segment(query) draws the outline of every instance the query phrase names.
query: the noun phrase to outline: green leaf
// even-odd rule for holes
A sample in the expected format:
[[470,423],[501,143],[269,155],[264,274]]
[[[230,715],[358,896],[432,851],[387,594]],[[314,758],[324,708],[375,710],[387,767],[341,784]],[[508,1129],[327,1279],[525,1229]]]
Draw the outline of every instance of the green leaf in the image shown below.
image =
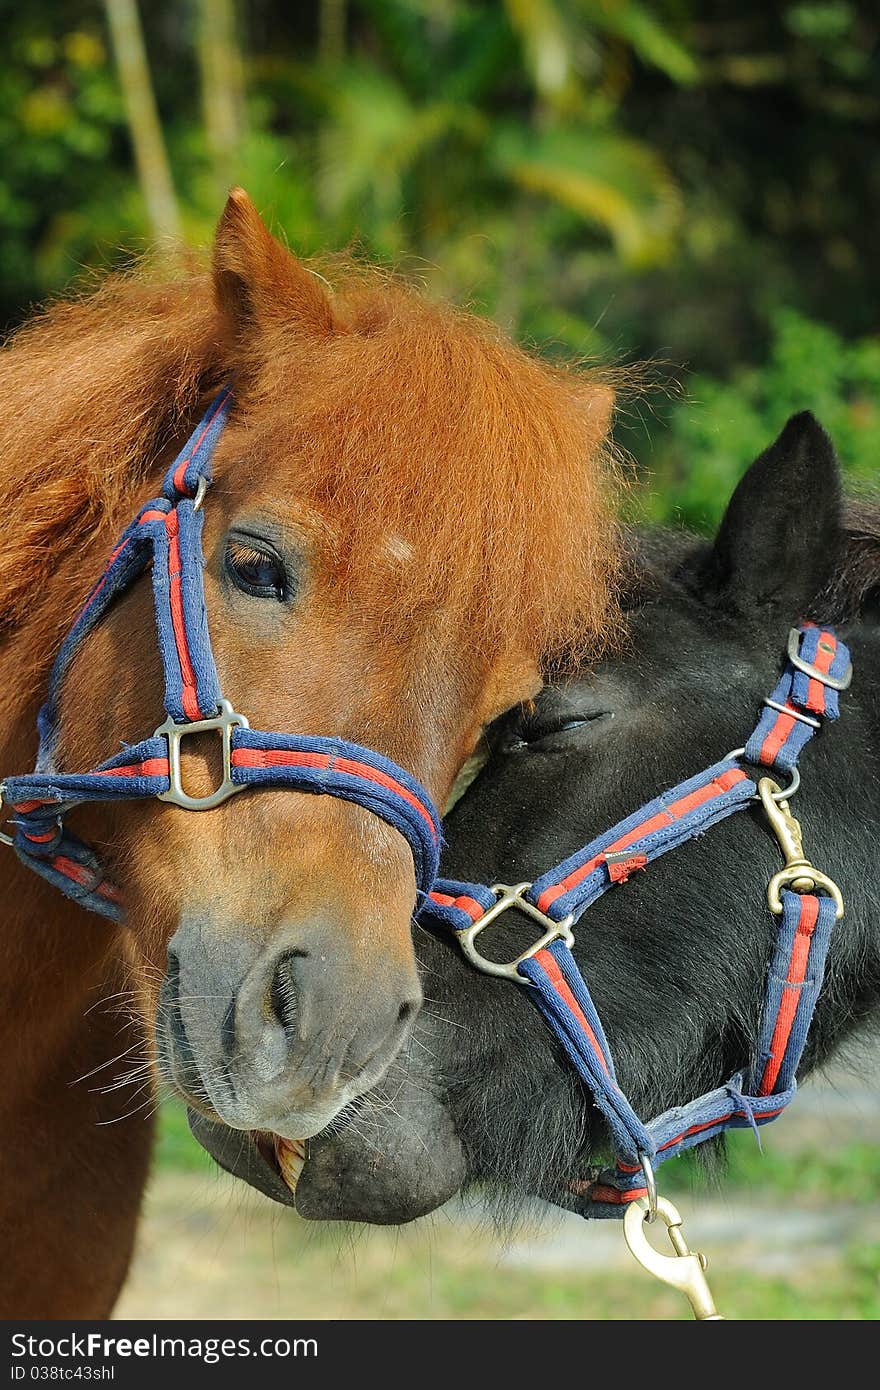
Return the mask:
[[548,130],[531,134],[513,125],[500,129],[490,150],[493,164],[523,190],[549,198],[610,233],[618,252],[625,261],[642,265],[663,260],[668,255],[680,217],[680,199],[676,185],[662,162],[647,146],[626,137],[589,127]]
[[589,25],[598,31],[627,43],[643,62],[660,70],[677,83],[688,86],[699,78],[699,68],[696,60],[681,41],[649,9],[633,0],[578,0],[578,8]]
[[328,209],[337,212],[366,200],[374,205],[382,217],[394,217],[402,210],[401,179],[435,144],[454,131],[474,139],[485,129],[482,121],[470,107],[448,102],[435,102],[418,107],[392,78],[365,67],[349,66],[339,77],[329,96],[331,121],[322,140],[321,190]]
[[519,38],[522,45],[525,61],[538,93],[551,102],[561,102],[575,79],[572,66],[572,38],[560,6],[549,0],[504,0],[511,26]]

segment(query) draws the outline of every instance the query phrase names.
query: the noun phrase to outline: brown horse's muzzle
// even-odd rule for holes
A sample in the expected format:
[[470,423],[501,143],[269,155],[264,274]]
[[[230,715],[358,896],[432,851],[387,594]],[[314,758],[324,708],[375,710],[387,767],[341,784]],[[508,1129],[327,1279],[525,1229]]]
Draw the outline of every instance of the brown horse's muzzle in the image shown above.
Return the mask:
[[167,973],[160,992],[157,1016],[157,1042],[160,1071],[191,1104],[233,1128],[267,1130],[291,1138],[307,1138],[319,1132],[351,1101],[376,1085],[399,1050],[420,1007],[421,993],[414,957],[390,959],[381,952],[378,932],[372,961],[353,951],[343,925],[326,916],[286,922],[270,936],[216,921],[210,914],[185,916],[169,944]]

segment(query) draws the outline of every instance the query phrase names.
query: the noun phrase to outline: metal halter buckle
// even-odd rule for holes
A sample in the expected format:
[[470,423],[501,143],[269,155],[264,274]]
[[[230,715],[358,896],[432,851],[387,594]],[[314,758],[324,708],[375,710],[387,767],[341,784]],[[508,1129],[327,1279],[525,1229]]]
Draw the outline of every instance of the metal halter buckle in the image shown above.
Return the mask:
[[[249,720],[236,712],[228,701],[221,698],[219,715],[186,723],[178,723],[170,717],[155,730],[154,737],[163,737],[167,741],[170,785],[168,791],[158,794],[158,799],[170,802],[185,809],[198,811],[212,809],[243,788],[232,781],[231,747],[232,729],[236,727],[249,728]],[[213,730],[220,730],[222,739],[223,780],[214,791],[203,797],[193,797],[184,790],[181,779],[180,744],[185,736]]]
[[[530,958],[557,939],[562,939],[568,947],[574,946],[574,938],[570,929],[574,919],[571,913],[559,922],[555,922],[522,895],[533,885],[526,881],[517,885],[495,884],[491,890],[498,900],[475,923],[458,934],[458,940],[467,959],[481,972],[525,985],[530,983],[517,969],[520,963]],[[546,928],[544,934],[529,948],[510,962],[502,963],[489,960],[478,951],[474,943],[477,936],[493,921],[511,908],[517,908]]]
[[852,678],[852,664],[851,661],[842,677],[833,677],[817,668],[814,664],[805,661],[799,654],[799,650],[802,633],[798,628],[792,628],[789,633],[787,651],[788,658],[793,665],[809,677],[836,691],[844,691],[850,686]]

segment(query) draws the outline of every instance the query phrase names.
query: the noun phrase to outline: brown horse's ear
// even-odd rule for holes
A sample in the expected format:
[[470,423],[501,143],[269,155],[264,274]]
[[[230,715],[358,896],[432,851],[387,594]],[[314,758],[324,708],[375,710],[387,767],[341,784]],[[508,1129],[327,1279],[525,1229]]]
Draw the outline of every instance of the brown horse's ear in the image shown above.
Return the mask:
[[218,305],[238,338],[243,338],[262,326],[288,324],[308,334],[326,336],[332,334],[336,327],[329,297],[322,283],[270,234],[244,189],[235,188],[230,193],[218,225],[213,250],[213,279]]

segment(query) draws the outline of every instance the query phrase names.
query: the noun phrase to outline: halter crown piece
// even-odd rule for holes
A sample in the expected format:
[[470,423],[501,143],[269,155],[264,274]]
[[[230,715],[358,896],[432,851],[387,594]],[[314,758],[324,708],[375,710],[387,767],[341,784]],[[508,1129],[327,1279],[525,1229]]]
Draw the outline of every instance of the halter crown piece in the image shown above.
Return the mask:
[[[107,878],[95,852],[65,828],[65,815],[82,802],[154,797],[192,811],[211,809],[246,787],[280,787],[335,796],[365,807],[398,830],[411,846],[420,900],[428,893],[436,877],[441,839],[439,816],[427,792],[410,774],[379,753],[342,739],[255,731],[222,695],[211,647],[204,597],[201,506],[211,481],[211,461],[231,407],[229,387],[218,394],[166,475],[161,495],[143,508],[121,536],[102,575],[77,616],[54,661],[47,698],[38,717],[39,749],[34,773],[7,777],[0,791],[16,832],[0,838],[13,846],[21,861],[82,905],[116,921],[122,917],[120,894]],[[164,671],[166,717],[151,737],[130,746],[88,773],[61,773],[55,767],[60,692],[72,658],[113,602],[151,563],[157,635]],[[188,795],[181,782],[180,747],[185,736],[212,731],[222,739],[223,779],[214,792],[201,798]]]
[[[439,880],[422,912],[421,921],[454,932],[467,958],[480,970],[529,986],[528,991],[607,1123],[616,1162],[575,1183],[557,1201],[585,1216],[618,1217],[639,1198],[663,1216],[663,1202],[658,1209],[653,1166],[730,1128],[758,1128],[779,1116],[796,1094],[796,1074],[823,979],[826,956],[834,921],[843,914],[843,899],[835,883],[808,862],[787,800],[799,787],[798,756],[823,723],[839,717],[838,693],[849,686],[852,672],[849,650],[832,631],[804,621],[789,632],[786,667],[747,743],[705,771],[667,791],[529,885],[486,885]],[[612,1055],[586,983],[571,952],[573,925],[603,894],[661,856],[756,802],[763,805],[787,863],[771,881],[767,901],[780,920],[768,972],[755,1071],[737,1073],[718,1089],[643,1123],[617,1082]],[[543,935],[522,955],[505,965],[488,960],[476,949],[475,938],[494,918],[512,907],[526,912],[544,927]],[[784,791],[768,774],[756,783],[742,768],[742,762],[789,777]]]

